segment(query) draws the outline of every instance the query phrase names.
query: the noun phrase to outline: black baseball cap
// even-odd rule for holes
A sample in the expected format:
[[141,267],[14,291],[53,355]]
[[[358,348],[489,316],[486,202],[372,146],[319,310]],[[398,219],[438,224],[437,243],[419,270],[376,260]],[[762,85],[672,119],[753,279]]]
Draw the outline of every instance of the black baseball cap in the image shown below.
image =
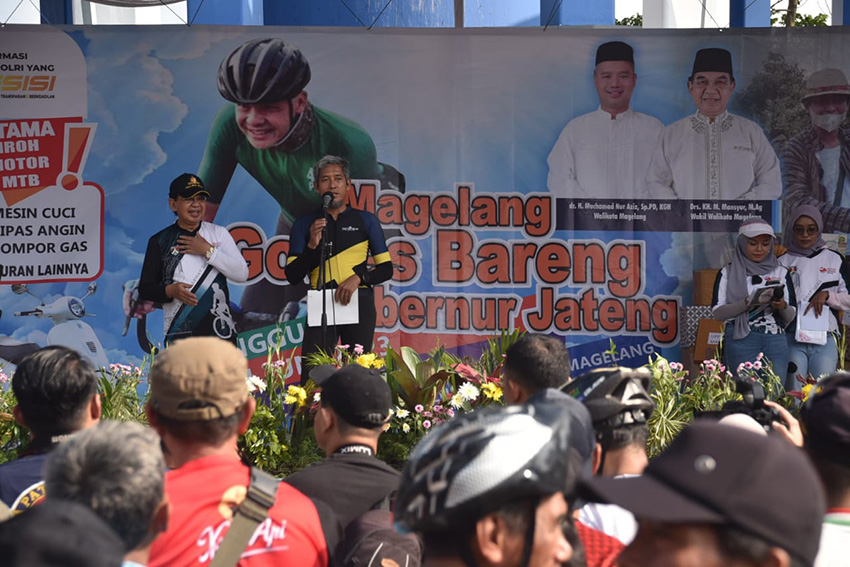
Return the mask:
[[801,450],[781,437],[765,436],[707,420],[687,426],[662,454],[651,461],[641,476],[625,478],[596,477],[582,481],[579,492],[586,500],[617,504],[633,513],[637,519],[665,523],[699,523],[732,526],[785,550],[811,566],[818,550],[822,519],[826,511],[825,497],[815,470]]
[[57,499],[49,499],[0,524],[0,555],[3,565],[9,567],[121,567],[126,550],[124,543],[114,530],[92,510],[83,504]]
[[181,197],[185,199],[189,199],[199,194],[203,194],[209,197],[210,193],[206,190],[202,181],[198,176],[188,173],[183,173],[171,182],[169,193],[169,198],[174,199]]
[[310,370],[310,377],[321,389],[321,402],[331,407],[344,421],[353,426],[374,429],[380,428],[387,421],[392,402],[391,391],[385,380],[377,370],[364,367],[358,364],[350,364],[338,369],[329,365],[318,366]]
[[801,411],[801,420],[805,430],[805,446],[812,455],[846,466],[850,467],[850,373],[839,372],[820,380]]

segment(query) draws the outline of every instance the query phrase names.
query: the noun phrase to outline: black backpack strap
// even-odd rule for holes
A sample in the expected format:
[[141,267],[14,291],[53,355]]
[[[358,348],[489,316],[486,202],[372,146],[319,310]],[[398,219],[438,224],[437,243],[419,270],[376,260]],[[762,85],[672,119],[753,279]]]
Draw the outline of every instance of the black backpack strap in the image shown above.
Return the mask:
[[[374,508],[369,511],[378,510],[386,514],[386,525],[374,528],[361,534],[360,537],[338,564],[341,567],[350,567],[357,564],[354,560],[360,549],[369,538],[386,530],[393,530],[392,523],[392,517],[391,513],[388,509]],[[372,562],[384,544],[382,542],[378,547],[373,554],[369,562],[363,567],[372,567]],[[356,518],[354,522],[359,521]]]
[[137,319],[136,327],[137,331],[137,341],[141,349],[147,354],[151,354],[153,350],[154,346],[149,340],[147,336],[146,325],[146,315],[141,316],[143,317]]
[[[392,491],[376,502],[369,508],[369,511],[379,510],[387,513],[388,525],[382,527],[373,529],[362,534],[356,544],[352,546],[350,550],[339,564],[339,567],[346,567],[352,564],[352,559],[359,550],[363,543],[370,537],[386,529],[392,529],[391,514],[392,508],[398,491]],[[354,519],[352,522],[356,522],[362,515]]]
[[235,512],[230,526],[212,560],[209,567],[235,567],[258,525],[268,517],[269,510],[275,503],[279,480],[255,467],[251,467],[250,480],[245,498]]
[[369,509],[372,510],[380,510],[393,511],[394,505],[398,491],[394,490],[387,494],[381,499],[375,502]]

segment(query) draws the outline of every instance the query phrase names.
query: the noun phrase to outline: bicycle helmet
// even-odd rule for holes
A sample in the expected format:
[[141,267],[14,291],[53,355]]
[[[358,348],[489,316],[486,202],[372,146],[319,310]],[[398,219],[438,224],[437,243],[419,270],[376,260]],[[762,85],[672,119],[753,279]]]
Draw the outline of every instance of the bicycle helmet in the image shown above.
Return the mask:
[[588,371],[562,386],[561,390],[582,402],[589,411],[595,428],[613,428],[636,423],[646,423],[654,410],[654,403],[648,393],[651,382],[651,372],[645,368],[606,367]]
[[539,403],[484,409],[460,415],[436,428],[422,439],[412,451],[403,471],[395,512],[396,524],[402,531],[437,532],[455,528],[474,521],[515,499],[538,496],[542,498],[557,492],[566,492],[569,479],[575,480],[576,473],[570,474],[569,441],[569,414],[555,404]]
[[311,73],[309,64],[298,47],[276,38],[248,40],[230,53],[221,63],[218,73],[218,88],[221,95],[230,102],[241,104],[257,104],[289,100],[299,94],[310,81]]

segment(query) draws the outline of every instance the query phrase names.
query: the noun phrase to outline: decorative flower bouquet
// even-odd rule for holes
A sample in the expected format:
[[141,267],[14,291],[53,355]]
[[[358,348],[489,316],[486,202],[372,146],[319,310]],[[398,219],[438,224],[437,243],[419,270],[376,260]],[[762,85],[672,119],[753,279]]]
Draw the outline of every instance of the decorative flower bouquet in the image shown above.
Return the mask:
[[102,411],[102,419],[108,419],[124,421],[135,421],[145,424],[147,421],[144,408],[148,398],[149,388],[140,386],[145,382],[145,367],[149,364],[147,357],[143,362],[141,367],[118,364],[110,364],[108,368],[98,370],[99,377],[98,386],[100,391]]
[[[318,352],[305,362],[312,365],[329,364],[340,367],[346,364],[355,363],[382,371],[392,392],[393,399],[390,419],[380,440],[378,452],[385,461],[398,468],[402,467],[411,449],[429,429],[453,417],[459,412],[473,411],[486,405],[503,403],[500,377],[504,350],[523,335],[520,331],[502,333],[489,339],[478,360],[463,359],[446,351],[443,346],[439,346],[423,357],[410,347],[388,348],[385,357],[366,352],[357,344],[350,354],[347,345],[340,345],[332,355]],[[305,395],[312,396],[315,386],[309,383]]]
[[311,380],[304,386],[286,385],[286,378],[290,373],[293,358],[281,359],[270,352],[264,367],[264,377],[252,376],[247,378],[249,390],[255,397],[257,406],[248,430],[239,440],[239,449],[246,461],[272,474],[282,477],[301,469],[324,456],[315,441],[312,428],[313,420],[319,399],[319,393]]
[[[646,366],[652,371],[653,381],[650,394],[656,406],[649,422],[649,435],[647,451],[650,458],[662,452],[669,444],[694,418],[695,414],[721,410],[727,402],[742,400],[742,396],[736,391],[735,377],[719,360],[712,359],[701,362],[699,374],[689,377],[682,364],[669,361],[657,354]],[[759,380],[764,387],[766,400],[772,400],[790,408],[794,408],[794,401],[784,391],[781,380],[762,353],[755,361],[742,363],[737,370],[737,380]]]
[[4,371],[2,364],[0,364],[0,464],[16,459],[18,449],[26,443],[28,431],[17,423],[13,415],[13,409],[17,402],[11,389],[11,379]]
[[[439,346],[423,357],[410,348],[388,349],[384,357],[355,346],[351,354],[345,344],[329,354],[318,353],[305,363],[341,365],[354,362],[383,372],[393,394],[391,415],[380,441],[379,454],[387,463],[400,468],[407,459],[410,450],[430,429],[460,413],[503,402],[501,380],[504,351],[523,335],[519,332],[504,332],[489,339],[478,359],[462,358]],[[257,399],[257,408],[247,433],[240,438],[239,446],[246,460],[281,478],[324,457],[314,440],[313,418],[321,398],[320,390],[309,380],[305,386],[286,385],[286,378],[292,374],[293,358],[281,359],[279,351],[271,347],[262,376],[247,377],[249,389]],[[681,364],[657,356],[647,365],[655,376],[650,394],[657,406],[649,422],[650,432],[648,446],[650,457],[658,454],[693,419],[694,413],[720,410],[727,401],[742,399],[736,391],[732,374],[717,359],[702,362],[698,375],[689,377]],[[105,418],[145,422],[144,405],[147,399],[145,375],[150,362],[146,360],[140,367],[113,365],[101,371],[99,385]],[[0,463],[13,459],[26,440],[26,431],[15,423],[11,410],[16,403],[8,385],[9,378],[0,369]],[[765,387],[766,397],[793,408],[797,398],[803,398],[811,392],[816,381],[807,379],[799,392],[783,392],[781,379],[770,368],[769,362],[760,356],[757,360],[742,365],[737,371],[740,378],[761,380]]]

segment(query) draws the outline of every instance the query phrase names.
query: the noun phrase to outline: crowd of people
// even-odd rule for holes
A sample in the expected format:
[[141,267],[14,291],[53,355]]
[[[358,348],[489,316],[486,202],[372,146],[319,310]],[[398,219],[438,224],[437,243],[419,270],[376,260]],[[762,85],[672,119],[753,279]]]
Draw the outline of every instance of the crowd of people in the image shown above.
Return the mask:
[[[782,249],[771,226],[759,217],[742,222],[733,259],[716,277],[713,313],[725,326],[724,357],[731,370],[764,354],[790,390],[797,376],[826,376],[800,410],[801,422],[777,405],[772,423],[738,412],[715,421],[703,418],[684,428],[664,453],[650,461],[646,449],[654,403],[649,369],[599,368],[571,379],[569,353],[562,339],[529,333],[510,345],[504,354],[502,384],[506,405],[463,413],[432,429],[413,449],[401,472],[381,461],[378,442],[391,417],[393,395],[381,372],[357,365],[309,367],[302,377],[322,388],[312,431],[325,458],[279,481],[244,460],[237,441],[250,425],[257,403],[249,391],[247,358],[236,346],[226,279],[245,281],[248,268],[226,230],[204,220],[211,194],[197,175],[183,174],[171,184],[168,201],[177,221],[151,238],[139,287],[141,297],[163,304],[168,347],[157,355],[149,374],[148,426],[102,420],[96,371],[72,349],[53,345],[21,361],[12,378],[16,419],[32,435],[18,458],[0,467],[0,497],[12,518],[0,524],[0,555],[9,566],[95,565],[167,567],[362,566],[579,567],[719,567],[725,563],[770,567],[825,567],[849,565],[842,552],[850,537],[850,375],[837,374],[836,312],[850,308],[843,258],[825,245],[821,211],[804,203],[788,215]],[[357,323],[306,327],[303,355],[342,341],[370,344],[376,316],[372,287],[392,276],[392,265],[377,218],[350,206],[351,173],[346,159],[325,155],[313,168],[315,196],[323,199],[322,209],[295,219],[286,274],[294,285],[308,280],[313,291],[332,289],[331,302],[341,307],[357,302]],[[600,55],[600,82],[611,78],[628,46],[614,45]]]
[[[332,290],[332,304],[357,304],[357,323],[305,327],[303,357],[339,343],[371,345],[377,318],[372,287],[392,278],[393,265],[376,215],[351,207],[352,177],[374,179],[381,175],[373,141],[360,125],[309,103],[310,66],[298,48],[278,39],[249,40],[228,54],[219,67],[218,90],[227,102],[213,124],[199,175],[184,173],[169,186],[168,203],[177,220],[150,238],[138,287],[140,298],[163,306],[167,348],[158,354],[149,374],[148,425],[102,420],[97,373],[77,352],[57,345],[41,349],[18,364],[11,383],[17,402],[13,416],[31,435],[17,459],[0,466],[0,496],[6,517],[0,524],[0,562],[11,567],[67,566],[156,567],[370,566],[570,567],[827,567],[850,566],[845,546],[850,546],[850,374],[838,373],[837,312],[850,310],[844,259],[828,247],[822,233],[844,228],[850,204],[846,131],[840,128],[850,100],[850,85],[842,72],[829,68],[810,75],[802,101],[812,126],[788,143],[785,171],[760,126],[726,110],[736,86],[731,52],[711,47],[697,51],[687,86],[697,112],[668,125],[629,107],[637,79],[633,47],[618,41],[598,46],[593,78],[601,106],[567,124],[549,156],[549,190],[561,197],[778,200],[785,184],[786,223],[781,250],[772,225],[757,217],[741,223],[732,261],[717,273],[712,315],[724,323],[723,354],[730,370],[764,355],[790,391],[798,377],[822,377],[796,417],[776,406],[776,421],[764,424],[741,412],[684,426],[666,450],[650,461],[646,449],[653,411],[652,374],[645,368],[604,367],[571,378],[569,353],[560,338],[531,334],[519,338],[504,353],[502,384],[506,405],[466,412],[435,427],[413,448],[401,472],[381,461],[378,442],[393,412],[391,388],[379,371],[356,365],[310,368],[302,375],[322,389],[312,431],[325,458],[280,480],[245,462],[237,447],[255,412],[246,357],[235,345],[238,328],[226,281],[247,282],[248,266],[227,230],[212,223],[237,165],[244,167],[281,206],[275,234],[290,234],[285,274],[291,287],[272,307],[262,286],[246,288],[241,310],[275,314],[308,291]],[[265,161],[271,148],[280,159]]]
[[0,467],[0,499],[12,509],[12,517],[0,523],[0,556],[8,566],[223,566],[308,565],[412,567],[443,566],[710,567],[732,564],[772,567],[820,567],[848,565],[846,550],[850,542],[850,374],[826,376],[801,409],[799,422],[785,411],[779,424],[764,424],[741,412],[717,420],[702,418],[684,428],[664,452],[650,461],[645,450],[653,403],[648,369],[602,368],[571,379],[568,350],[558,338],[529,333],[505,350],[502,379],[506,404],[463,413],[429,431],[412,450],[402,471],[394,470],[379,459],[378,440],[393,411],[391,389],[379,371],[355,365],[313,368],[312,377],[322,390],[313,433],[326,458],[280,481],[242,461],[236,443],[251,421],[256,402],[248,392],[246,357],[230,342],[214,337],[193,337],[176,342],[157,357],[149,373],[148,425],[101,420],[96,374],[87,362],[65,347],[48,347],[28,357],[13,374],[12,386],[18,402],[14,417],[31,430],[31,440],[20,458]]

